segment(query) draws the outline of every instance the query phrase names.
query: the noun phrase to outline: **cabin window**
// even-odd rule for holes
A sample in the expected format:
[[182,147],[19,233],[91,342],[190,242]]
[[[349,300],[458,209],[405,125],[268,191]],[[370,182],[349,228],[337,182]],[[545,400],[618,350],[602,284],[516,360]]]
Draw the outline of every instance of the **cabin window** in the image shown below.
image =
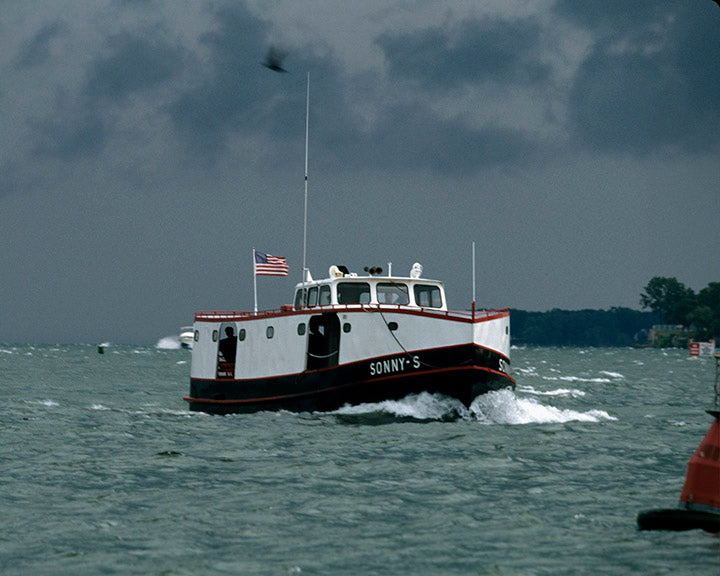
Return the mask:
[[295,298],[294,306],[295,310],[303,308],[305,303],[303,298],[307,293],[307,291],[302,289],[298,289],[300,290],[297,290]]
[[244,341],[246,338],[246,330],[243,328],[239,329],[238,338],[240,341]]
[[408,285],[396,283],[378,283],[376,287],[377,295],[377,300],[379,304],[407,305],[409,301]]
[[297,333],[300,337],[301,336],[305,335],[306,331],[306,324],[304,323],[299,323],[297,327]]
[[338,304],[365,304],[370,302],[370,286],[368,283],[360,282],[342,282],[337,285]]
[[274,335],[274,327],[272,326],[268,326],[266,330],[266,335],[268,339],[272,339]]
[[344,333],[348,333],[351,332],[351,324],[349,323],[344,323],[343,326],[343,331]]
[[442,301],[440,288],[436,286],[418,284],[414,286],[414,291],[415,301],[417,305],[423,307],[438,308],[442,307]]
[[317,305],[318,301],[318,288],[316,285],[315,287],[311,287],[308,291],[308,306],[313,307]]
[[326,285],[320,286],[319,301],[319,305],[326,306],[331,304],[331,291],[330,286]]

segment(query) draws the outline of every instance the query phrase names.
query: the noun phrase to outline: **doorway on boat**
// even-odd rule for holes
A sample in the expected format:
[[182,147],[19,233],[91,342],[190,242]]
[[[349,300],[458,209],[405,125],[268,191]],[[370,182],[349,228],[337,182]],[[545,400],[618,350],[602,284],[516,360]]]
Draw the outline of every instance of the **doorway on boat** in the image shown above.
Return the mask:
[[339,363],[340,328],[340,322],[337,314],[333,312],[311,316],[308,325],[308,336],[307,357],[306,370],[313,370],[335,366]]
[[228,323],[222,323],[220,330],[220,336],[218,344],[217,361],[217,379],[230,379],[234,378],[237,344],[236,328],[234,324]]

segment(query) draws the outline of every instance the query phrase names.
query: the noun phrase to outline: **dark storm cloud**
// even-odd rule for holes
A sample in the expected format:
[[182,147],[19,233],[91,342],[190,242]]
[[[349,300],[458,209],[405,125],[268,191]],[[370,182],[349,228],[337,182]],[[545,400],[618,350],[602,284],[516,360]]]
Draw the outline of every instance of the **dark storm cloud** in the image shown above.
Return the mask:
[[635,0],[631,2],[624,0],[607,0],[600,2],[593,0],[558,0],[554,8],[555,12],[581,26],[602,34],[616,34],[625,35],[629,33],[633,35],[650,32],[649,25],[660,21],[679,6],[688,3],[683,1],[658,2],[657,0]]
[[105,121],[98,115],[96,110],[86,110],[70,104],[67,108],[57,107],[56,112],[56,119],[40,121],[35,124],[39,133],[34,150],[35,155],[39,157],[48,157],[66,161],[74,160],[88,156],[95,156],[102,150],[107,137],[107,126]]
[[201,36],[201,42],[207,50],[207,55],[197,67],[197,84],[168,107],[168,112],[175,127],[187,142],[211,155],[222,147],[228,134],[235,131],[255,131],[267,116],[266,105],[271,95],[268,91],[269,80],[263,83],[259,80],[271,73],[259,65],[267,46],[268,25],[250,14],[243,4],[222,6],[215,13],[216,29]]
[[253,15],[242,5],[227,5],[214,12],[214,29],[202,35],[201,42],[208,54],[197,69],[197,82],[166,108],[173,125],[197,159],[213,160],[224,148],[230,136],[250,137],[260,135],[271,138],[267,155],[282,154],[285,143],[303,138],[305,117],[306,73],[311,72],[312,99],[322,107],[322,115],[312,116],[313,153],[328,159],[355,158],[360,149],[354,147],[359,137],[359,126],[343,95],[343,84],[338,65],[330,56],[319,57],[305,46],[289,52],[282,64],[291,74],[279,74],[261,65],[272,43],[270,25]]
[[670,147],[693,151],[716,148],[720,142],[720,12],[710,3],[693,3],[619,2],[607,9],[593,2],[560,2],[556,7],[560,14],[592,30],[596,40],[576,74],[569,98],[569,115],[576,140],[581,146],[606,151],[645,154]]
[[[401,34],[385,33],[376,39],[376,43],[384,52],[390,84],[409,80],[417,89],[412,102],[394,103],[386,108],[374,137],[382,151],[375,154],[375,161],[388,168],[406,170],[424,168],[448,175],[468,176],[489,165],[502,164],[534,155],[535,146],[531,137],[520,130],[503,125],[504,118],[479,122],[471,120],[476,109],[459,110],[456,114],[441,116],[428,105],[437,94],[460,96],[491,83],[496,90],[512,92],[546,86],[552,82],[551,68],[540,58],[541,27],[533,17],[511,20],[486,17],[478,19],[468,19],[451,26],[436,26]],[[482,97],[478,91],[475,97],[478,106],[482,106]]]
[[51,46],[54,39],[66,31],[66,27],[64,23],[57,21],[52,23],[45,25],[28,41],[20,47],[16,59],[16,68],[21,69],[28,68],[45,63],[51,56]]
[[504,164],[519,158],[528,158],[534,155],[534,144],[518,131],[492,125],[474,128],[461,118],[440,118],[424,105],[416,103],[389,108],[384,118],[376,124],[380,127],[371,137],[380,144],[374,148],[368,144],[367,150],[373,150],[373,165],[392,171],[407,171],[424,170],[454,177],[466,177],[489,165]]
[[38,143],[35,148],[37,154],[68,160],[86,156],[93,156],[103,150],[106,141],[113,129],[113,117],[118,107],[122,107],[131,95],[146,93],[174,78],[182,72],[183,50],[163,37],[161,29],[155,28],[134,33],[123,33],[111,36],[107,41],[104,52],[91,62],[77,94],[64,92],[59,92],[52,118],[35,122],[39,130]]
[[[305,71],[312,70],[313,98],[324,112],[312,118],[313,153],[327,165],[357,166],[371,163],[374,167],[405,171],[421,167],[447,174],[468,175],[490,164],[503,164],[532,154],[532,141],[520,131],[492,123],[475,127],[461,113],[442,117],[423,101],[423,90],[430,94],[437,89],[461,91],[466,84],[486,82],[516,86],[548,82],[550,71],[539,59],[540,26],[532,19],[506,21],[488,18],[464,21],[449,29],[429,28],[419,32],[395,36],[384,34],[378,41],[389,61],[391,91],[397,78],[409,78],[421,85],[416,98],[408,102],[404,96],[377,101],[378,121],[367,127],[353,111],[349,83],[331,53],[321,57],[302,47],[290,53],[285,64],[292,74],[278,75],[259,65],[271,41],[271,26],[240,4],[224,4],[214,10],[211,28],[200,36],[201,52],[192,54],[171,41],[160,26],[115,34],[108,39],[102,52],[89,63],[77,95],[60,91],[52,116],[36,123],[40,133],[35,151],[43,155],[66,160],[99,154],[113,134],[114,124],[131,95],[145,94],[182,76],[188,84],[176,83],[173,96],[155,106],[158,114],[165,115],[197,161],[212,160],[223,151],[230,136],[269,136],[276,154],[286,141],[303,135]],[[380,77],[376,72],[369,84],[376,85]]]
[[435,27],[400,35],[383,34],[376,42],[383,50],[391,74],[415,80],[425,89],[434,90],[455,89],[464,85],[485,82],[493,82],[515,84],[533,84],[546,82],[550,75],[550,68],[539,59],[540,25],[533,19],[504,20],[489,18],[466,20],[451,28]]
[[111,37],[107,44],[107,54],[96,59],[89,69],[85,91],[84,99],[93,104],[104,100],[111,103],[120,103],[132,94],[149,90],[176,77],[182,70],[183,50],[162,38],[162,29],[154,28],[138,35],[125,33]]

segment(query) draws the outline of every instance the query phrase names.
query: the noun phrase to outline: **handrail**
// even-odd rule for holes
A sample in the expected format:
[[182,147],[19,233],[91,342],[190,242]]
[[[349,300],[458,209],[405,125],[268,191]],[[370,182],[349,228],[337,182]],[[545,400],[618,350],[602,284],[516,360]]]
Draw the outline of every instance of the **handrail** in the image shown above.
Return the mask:
[[242,311],[196,311],[195,316],[195,321],[244,321],[256,318],[262,318],[288,316],[312,313],[320,313],[328,311],[347,312],[373,312],[380,311],[401,312],[407,314],[437,317],[468,322],[486,321],[496,316],[500,317],[505,315],[509,312],[509,308],[490,310],[476,310],[472,312],[467,312],[440,310],[432,308],[412,307],[404,305],[384,304],[348,304],[344,305],[321,305],[296,309],[290,306],[254,312]]

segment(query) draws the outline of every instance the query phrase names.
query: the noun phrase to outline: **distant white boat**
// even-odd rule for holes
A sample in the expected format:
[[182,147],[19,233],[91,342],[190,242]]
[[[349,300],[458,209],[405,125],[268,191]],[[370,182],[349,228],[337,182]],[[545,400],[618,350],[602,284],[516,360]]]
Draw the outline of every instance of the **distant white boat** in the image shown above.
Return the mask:
[[193,326],[184,326],[186,327],[181,327],[180,332],[178,339],[182,348],[191,350],[193,347],[194,334],[194,330]]

